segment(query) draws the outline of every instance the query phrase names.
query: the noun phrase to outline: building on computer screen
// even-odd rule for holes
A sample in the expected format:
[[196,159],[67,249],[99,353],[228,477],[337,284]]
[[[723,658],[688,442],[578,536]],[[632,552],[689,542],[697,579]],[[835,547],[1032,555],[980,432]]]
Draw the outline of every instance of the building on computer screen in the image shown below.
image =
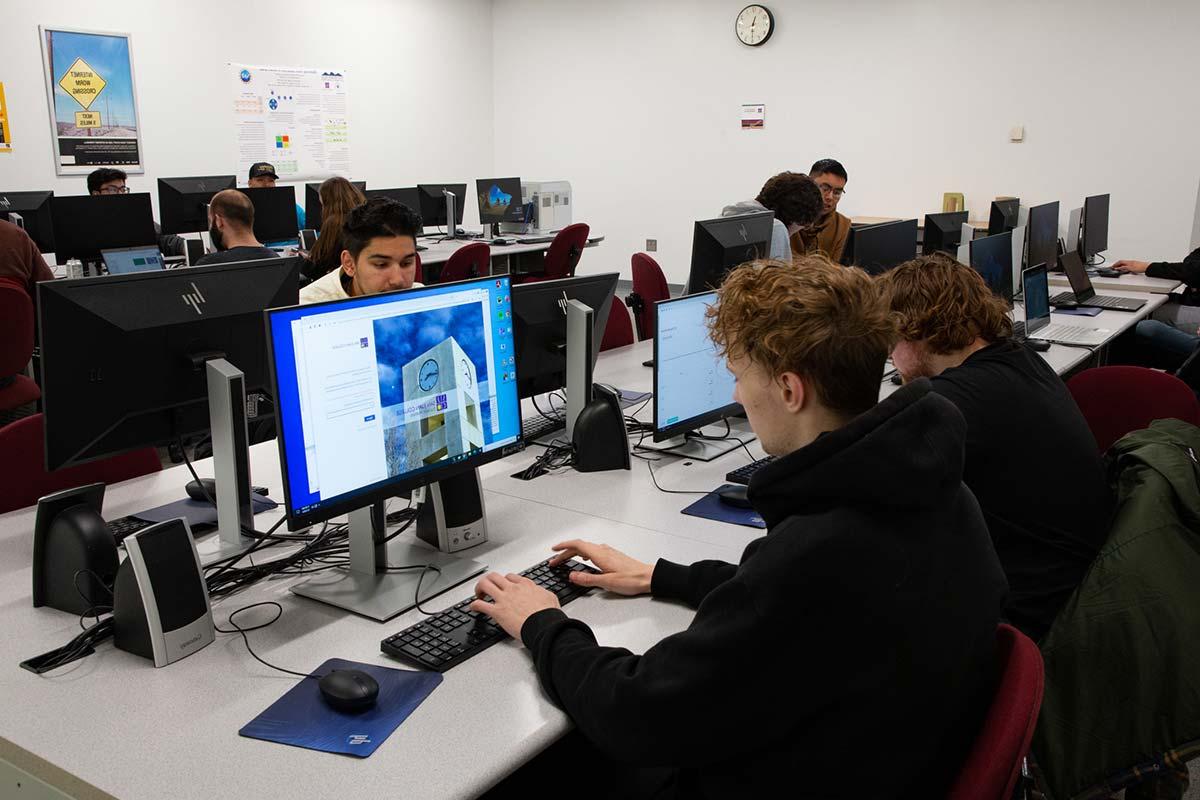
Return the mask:
[[405,438],[407,445],[408,470],[412,470],[483,447],[484,439],[476,368],[454,338],[450,337],[412,360],[401,369],[405,402]]

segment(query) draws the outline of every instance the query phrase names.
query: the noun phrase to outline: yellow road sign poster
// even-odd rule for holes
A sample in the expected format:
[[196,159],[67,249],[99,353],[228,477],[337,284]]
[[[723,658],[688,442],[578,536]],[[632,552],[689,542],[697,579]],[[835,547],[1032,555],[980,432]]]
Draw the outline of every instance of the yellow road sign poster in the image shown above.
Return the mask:
[[0,153],[12,153],[11,138],[11,131],[8,119],[4,90],[4,84],[0,82]]
[[89,109],[106,84],[105,80],[98,74],[81,58],[77,58],[59,80],[59,84],[67,94],[76,100],[85,110]]
[[101,126],[100,117],[99,112],[91,112],[86,111],[75,113],[76,127],[81,128],[97,128]]

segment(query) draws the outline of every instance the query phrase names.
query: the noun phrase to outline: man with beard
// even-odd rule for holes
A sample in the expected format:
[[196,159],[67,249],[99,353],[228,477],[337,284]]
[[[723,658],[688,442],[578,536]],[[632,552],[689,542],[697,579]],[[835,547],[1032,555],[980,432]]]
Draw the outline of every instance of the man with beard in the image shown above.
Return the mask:
[[196,266],[235,262],[278,257],[277,253],[263,246],[255,237],[253,232],[254,218],[254,208],[249,198],[238,190],[224,190],[214,195],[210,203],[208,212],[210,237],[217,252],[204,256],[197,261]]

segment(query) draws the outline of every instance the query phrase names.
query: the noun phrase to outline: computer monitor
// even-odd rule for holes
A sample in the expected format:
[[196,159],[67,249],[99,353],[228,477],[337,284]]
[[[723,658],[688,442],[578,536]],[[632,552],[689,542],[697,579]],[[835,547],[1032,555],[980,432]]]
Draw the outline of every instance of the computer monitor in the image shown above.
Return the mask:
[[1043,263],[1048,269],[1057,264],[1059,232],[1059,219],[1060,207],[1058,201],[1030,207],[1027,222],[1027,247],[1026,266],[1035,266]]
[[565,304],[566,300],[578,300],[593,309],[592,366],[596,361],[607,320],[613,304],[619,273],[605,273],[523,284],[512,287],[512,316],[515,339],[518,394],[522,399],[565,388],[566,383],[567,361],[566,357],[567,323]]
[[1050,324],[1051,316],[1047,270],[1047,266],[1043,263],[1029,267],[1022,272],[1022,290],[1024,299],[1025,321],[1025,333],[1027,337]]
[[268,243],[298,240],[299,232],[295,203],[295,196],[293,188],[289,187],[253,188],[238,189],[249,197],[255,209],[254,232],[255,238],[261,243]]
[[420,197],[417,187],[407,187],[384,189],[368,189],[364,193],[368,200],[378,197],[382,197],[394,200],[404,205],[416,213],[420,214]]
[[912,219],[854,228],[850,230],[843,256],[843,264],[860,267],[869,274],[878,275],[915,258],[917,249],[917,219]]
[[1079,243],[1079,251],[1083,260],[1088,263],[1098,254],[1108,249],[1108,239],[1110,194],[1088,196],[1084,202]]
[[[319,231],[323,217],[323,210],[319,192],[321,183],[305,183],[305,221],[307,227]],[[366,193],[366,181],[350,181],[360,192]]]
[[525,209],[522,202],[521,179],[513,178],[477,179],[477,194],[479,206],[479,216],[481,224],[522,223],[525,218]]
[[[742,412],[741,406],[734,401],[735,380],[718,348],[710,337],[706,320],[707,309],[716,301],[716,292],[705,292],[656,303],[654,343],[654,442],[665,442],[682,436],[685,440],[667,452],[677,452],[688,444],[687,435],[703,426]],[[740,446],[741,440],[731,439],[721,443],[697,440],[702,447],[715,448],[705,461]],[[705,459],[705,454],[698,451],[679,453]]]
[[165,264],[160,251],[156,245],[149,247],[106,249],[101,252],[106,271],[111,275],[118,275],[139,272],[149,272],[165,269]]
[[158,180],[159,209],[161,229],[164,234],[179,234],[208,231],[208,206],[213,196],[220,191],[236,188],[236,177],[232,174],[219,176],[164,178]]
[[455,227],[462,224],[465,201],[466,183],[457,183],[455,184],[419,184],[417,188],[419,193],[419,212],[425,227],[449,227],[446,211],[446,199],[442,190],[447,190],[455,194]]
[[687,287],[688,294],[719,288],[729,270],[746,262],[770,256],[774,212],[766,211],[694,222],[691,263]]
[[1017,227],[1020,207],[1020,199],[1011,198],[1000,200],[994,200],[991,204],[989,219],[988,235],[994,235],[1010,231]]
[[266,344],[262,322],[262,309],[297,303],[300,258],[275,258],[246,262],[38,283],[38,295],[46,442],[46,468],[53,470],[142,447],[172,442],[178,437],[209,429],[205,360],[225,357],[245,374],[246,391],[269,391]]
[[22,217],[26,233],[31,237],[41,253],[54,253],[53,225],[50,206],[54,195],[52,191],[22,191],[20,192],[0,192],[0,219],[8,219],[9,212],[18,214]]
[[981,275],[994,294],[1011,303],[1013,295],[1012,231],[972,240],[970,244],[970,257],[971,267]]
[[55,256],[60,265],[73,258],[91,262],[99,262],[101,250],[129,247],[153,245],[157,243],[149,193],[106,195],[57,196],[51,199],[51,213],[55,235]]
[[954,254],[961,242],[961,233],[962,225],[968,222],[968,211],[929,214],[925,216],[922,253],[926,255],[931,255],[938,252],[946,252]]

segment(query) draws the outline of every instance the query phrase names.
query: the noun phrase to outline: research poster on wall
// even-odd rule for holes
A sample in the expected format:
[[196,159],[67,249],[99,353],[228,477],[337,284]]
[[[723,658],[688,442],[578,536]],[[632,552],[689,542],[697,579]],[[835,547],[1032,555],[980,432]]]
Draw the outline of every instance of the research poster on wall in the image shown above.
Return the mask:
[[87,174],[97,167],[116,166],[131,174],[144,172],[130,38],[128,34],[61,29],[39,26],[58,175]]
[[235,120],[238,173],[245,176],[255,162],[270,162],[282,181],[320,179],[337,175],[351,177],[350,139],[345,72],[339,69],[315,69],[228,64],[233,90],[233,115]]

